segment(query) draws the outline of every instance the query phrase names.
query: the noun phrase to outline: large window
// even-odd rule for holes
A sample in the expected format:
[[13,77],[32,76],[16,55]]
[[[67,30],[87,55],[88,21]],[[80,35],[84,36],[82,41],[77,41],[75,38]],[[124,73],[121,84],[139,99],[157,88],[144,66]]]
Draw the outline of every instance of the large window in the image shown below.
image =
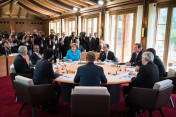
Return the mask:
[[76,26],[75,21],[69,21],[69,35],[71,35],[71,33],[76,31],[75,26]]
[[61,33],[61,21],[59,20],[55,20],[57,21],[51,21],[49,24],[49,33],[52,28],[55,32],[56,33]]
[[165,39],[166,29],[167,19],[167,15],[168,9],[166,8],[161,8],[159,9],[158,10],[158,14],[157,29],[156,38],[154,42],[155,44],[155,46],[154,46],[156,50],[157,54],[161,59],[162,61],[163,59],[164,51]]
[[168,66],[171,67],[176,67],[176,8],[173,8],[172,19],[171,28],[171,32],[169,46],[168,61]]
[[[160,57],[163,62],[166,69],[167,70],[171,67],[176,67],[176,5],[158,5],[157,12],[156,26],[156,30],[154,34],[155,36],[154,40],[153,38],[153,44],[151,43],[155,49],[156,50],[156,54]],[[152,42],[152,39],[151,41],[148,37],[148,41],[151,42]]]
[[84,17],[83,20],[83,26],[81,27],[83,27],[82,31],[86,32],[87,36],[89,36],[89,33],[93,33],[98,32],[98,18],[96,17]]
[[118,13],[110,15],[110,34],[109,36],[110,40],[109,45],[110,43],[110,50],[113,51],[120,62],[126,62],[130,60],[132,52],[133,52],[133,45],[135,41],[134,35],[134,31],[135,13],[136,10],[133,11],[135,12],[122,13]]

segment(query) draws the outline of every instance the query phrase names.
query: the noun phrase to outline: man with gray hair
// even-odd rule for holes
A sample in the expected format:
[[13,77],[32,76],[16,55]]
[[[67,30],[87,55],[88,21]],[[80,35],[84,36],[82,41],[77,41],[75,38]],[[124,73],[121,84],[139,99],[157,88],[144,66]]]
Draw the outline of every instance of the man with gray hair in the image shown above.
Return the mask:
[[107,83],[107,80],[105,75],[104,72],[103,68],[94,64],[95,58],[95,53],[91,51],[87,53],[86,58],[87,64],[82,66],[78,67],[77,73],[74,79],[75,84],[76,83],[80,83],[80,86],[100,86],[100,80],[103,83]]
[[[132,87],[150,88],[153,88],[154,84],[159,81],[159,71],[157,66],[153,63],[154,57],[154,55],[150,52],[144,52],[142,55],[142,64],[136,77],[133,77],[131,80],[131,84],[130,82],[129,86],[124,86],[123,89],[124,96],[125,98],[127,94],[128,96],[128,93]],[[134,73],[129,73],[129,75],[131,75]],[[137,111],[139,111],[138,109]]]
[[34,73],[34,69],[29,67],[28,62],[27,64],[26,57],[28,56],[27,53],[27,47],[25,46],[20,46],[18,49],[19,54],[17,55],[14,61],[14,66],[17,74],[18,73],[29,74],[33,74]]

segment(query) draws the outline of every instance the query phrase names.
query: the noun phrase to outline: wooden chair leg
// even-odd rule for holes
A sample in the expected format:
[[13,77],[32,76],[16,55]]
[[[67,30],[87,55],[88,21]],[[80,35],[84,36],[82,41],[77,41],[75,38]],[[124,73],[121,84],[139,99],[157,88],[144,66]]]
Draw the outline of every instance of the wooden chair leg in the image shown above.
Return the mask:
[[35,117],[35,106],[32,106],[32,117]]
[[18,102],[18,98],[16,96],[15,102]]
[[21,108],[19,112],[19,114],[20,116],[23,109],[26,104],[24,103]]
[[163,117],[165,117],[163,112],[161,108],[159,110],[162,116]]
[[149,111],[149,117],[152,117],[152,111]]
[[174,108],[174,104],[171,96],[170,97],[170,101],[173,108]]

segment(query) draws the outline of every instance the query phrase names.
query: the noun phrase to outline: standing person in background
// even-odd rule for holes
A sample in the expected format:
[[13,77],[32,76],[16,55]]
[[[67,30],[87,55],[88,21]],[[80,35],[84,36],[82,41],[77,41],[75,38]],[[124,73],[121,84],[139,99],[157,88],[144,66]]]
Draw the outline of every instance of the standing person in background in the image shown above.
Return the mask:
[[76,41],[77,49],[81,51],[81,54],[84,50],[83,46],[79,43],[79,39],[76,39]]
[[90,33],[89,37],[86,38],[87,47],[86,49],[87,53],[89,51],[96,51],[95,48],[95,38],[94,38],[92,33]]
[[9,40],[11,47],[12,53],[18,53],[19,41],[17,38],[16,33],[15,35],[15,30],[12,30],[10,36],[9,35]]
[[27,47],[29,57],[30,56],[32,55],[32,39],[31,41],[32,35],[31,37],[30,32],[27,32],[25,37],[24,38],[24,45],[28,46]]
[[80,44],[80,46],[81,44],[86,51],[87,46],[85,38],[87,37],[85,37],[86,33],[85,32],[81,32],[80,35],[79,40]]
[[70,46],[73,44],[71,43],[76,43],[76,39],[77,39],[75,32],[72,32],[71,36],[69,38],[70,42]]
[[63,32],[62,35],[62,37],[60,41],[59,42],[62,54],[62,59],[64,56],[65,58],[68,50],[69,50],[70,46],[70,41],[68,35],[67,37],[65,32]]
[[97,36],[97,32],[94,33],[95,41],[95,52],[98,48],[99,44],[100,40],[99,42],[99,37]]
[[60,33],[57,33],[56,38],[55,44],[56,50],[56,57],[60,59],[61,59],[61,54],[59,41],[61,40]]

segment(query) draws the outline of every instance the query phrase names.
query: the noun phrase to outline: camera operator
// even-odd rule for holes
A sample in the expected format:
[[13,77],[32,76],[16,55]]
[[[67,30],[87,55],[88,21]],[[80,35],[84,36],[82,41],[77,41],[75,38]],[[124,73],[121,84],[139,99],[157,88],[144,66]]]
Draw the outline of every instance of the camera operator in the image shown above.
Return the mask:
[[46,47],[46,42],[44,32],[40,31],[39,36],[41,39],[40,54],[41,53],[42,55]]
[[72,44],[72,43],[76,43],[76,39],[78,39],[76,36],[75,32],[72,32],[69,38],[70,42],[70,48]]
[[38,45],[40,48],[41,44],[41,39],[38,34],[36,29],[33,30],[32,40],[33,44],[31,45]]
[[19,32],[17,36],[17,38],[19,41],[19,46],[22,45],[24,45],[25,40],[24,42],[25,33],[21,32]]
[[12,54],[13,53],[18,53],[18,48],[20,44],[20,42],[17,38],[16,33],[15,35],[15,30],[12,30],[10,36],[9,35],[9,40],[11,47]]
[[29,33],[28,31],[24,37],[24,45],[28,46],[27,47],[28,55],[31,56],[32,54],[32,39],[31,41],[32,37],[30,34],[30,31]]
[[86,40],[85,42],[86,33],[85,32],[81,32],[79,37],[80,45],[82,45],[85,50],[86,48]]

